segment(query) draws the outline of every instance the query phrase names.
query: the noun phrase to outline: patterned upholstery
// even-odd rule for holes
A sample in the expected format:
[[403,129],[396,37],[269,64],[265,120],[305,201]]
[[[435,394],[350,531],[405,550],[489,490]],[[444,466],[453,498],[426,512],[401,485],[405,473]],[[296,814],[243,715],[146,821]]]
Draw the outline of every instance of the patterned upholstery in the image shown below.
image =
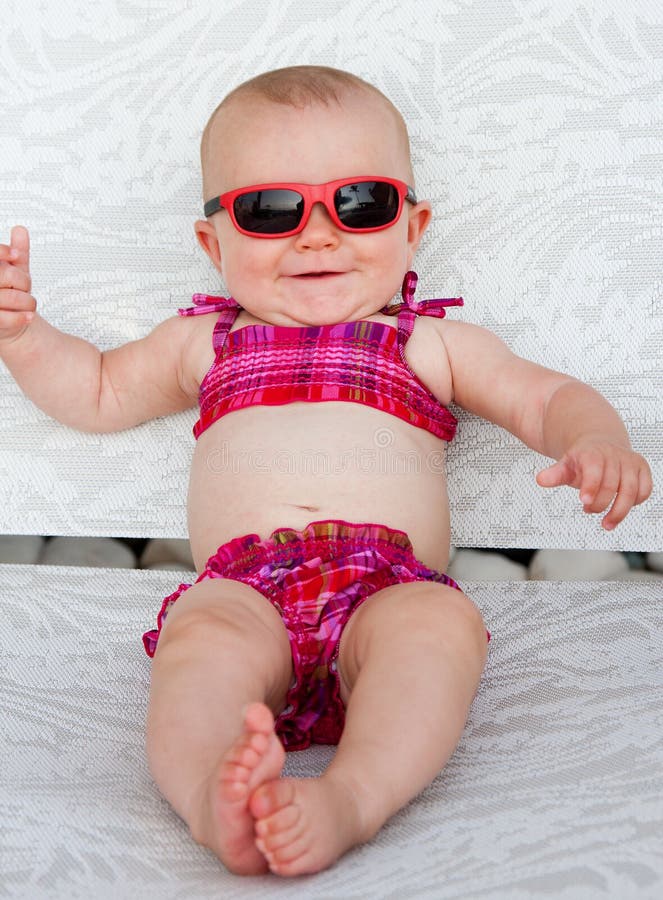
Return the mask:
[[[410,126],[418,195],[432,199],[435,220],[417,258],[420,297],[464,296],[466,305],[457,315],[495,329],[518,353],[591,382],[620,409],[659,486],[663,481],[661,198],[663,194],[663,8],[656,3],[478,0],[363,0],[101,4],[72,0],[55,4],[11,1],[3,16],[4,55],[0,184],[5,234],[13,222],[31,229],[34,294],[51,323],[107,347],[139,337],[190,300],[192,292],[225,293],[196,245],[191,222],[202,214],[197,142],[206,119],[226,91],[257,71],[312,61],[346,68],[378,84],[402,110]],[[2,751],[2,885],[7,897],[40,898],[375,897],[658,897],[662,895],[663,704],[660,589],[656,583],[465,585],[482,609],[493,634],[488,667],[460,746],[444,773],[373,840],[318,877],[290,883],[233,878],[193,842],[148,778],[141,739],[150,667],[139,638],[179,573],[17,567],[0,566]],[[0,533],[185,537],[185,496],[195,410],[115,435],[82,435],[51,422],[21,395],[0,363]],[[661,490],[613,534],[603,534],[568,490],[541,492],[532,477],[544,462],[503,432],[463,413],[448,459],[454,542],[459,546],[663,549]],[[289,772],[314,774],[330,752],[317,747],[288,759]]]

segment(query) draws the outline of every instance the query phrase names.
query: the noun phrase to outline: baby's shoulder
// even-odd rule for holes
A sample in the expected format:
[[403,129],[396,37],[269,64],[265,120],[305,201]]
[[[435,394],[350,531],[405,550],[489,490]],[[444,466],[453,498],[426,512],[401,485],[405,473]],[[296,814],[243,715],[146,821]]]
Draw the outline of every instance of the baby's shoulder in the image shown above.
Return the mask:
[[503,341],[490,329],[476,324],[448,317],[443,319],[432,319],[427,322],[428,328],[436,334],[444,346],[444,350],[449,356],[452,363],[459,354],[464,357],[478,353],[486,353],[505,352],[507,348]]
[[447,316],[443,319],[424,316],[418,316],[411,336],[405,350],[408,363],[414,372],[442,402],[447,403],[454,397],[454,386],[467,367],[473,368],[482,360],[494,359],[507,349],[494,334],[485,328]]
[[212,344],[214,327],[217,320],[217,315],[200,315],[192,316],[175,314],[158,323],[150,335],[150,339],[167,345],[169,350],[184,350],[194,344],[197,350],[199,345],[206,343]]
[[213,332],[219,315],[211,314],[203,315],[174,315],[162,323],[164,338],[175,343],[180,355],[180,363],[182,375],[185,382],[190,382],[199,386],[204,376],[212,364],[214,358],[213,341]]
[[405,346],[405,357],[410,368],[425,386],[445,405],[451,401],[453,394],[453,383],[449,358],[446,351],[443,330],[444,320],[418,315],[411,335]]
[[484,329],[464,321],[460,321],[449,316],[442,318],[424,315],[416,316],[415,324],[407,346],[416,352],[432,354],[437,357],[441,352],[445,357],[452,346],[457,343],[468,343],[479,339]]

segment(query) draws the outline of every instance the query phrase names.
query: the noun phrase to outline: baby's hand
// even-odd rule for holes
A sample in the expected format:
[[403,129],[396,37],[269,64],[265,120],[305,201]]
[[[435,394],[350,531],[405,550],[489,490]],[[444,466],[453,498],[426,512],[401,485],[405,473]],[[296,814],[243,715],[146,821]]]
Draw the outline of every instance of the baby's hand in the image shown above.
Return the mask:
[[36,302],[31,293],[31,279],[29,269],[29,234],[26,228],[19,226],[12,228],[10,245],[0,244],[0,342],[11,341],[17,337],[28,327],[34,316]]
[[599,513],[612,506],[602,521],[603,529],[612,530],[624,519],[632,507],[645,501],[652,492],[652,478],[649,466],[644,458],[630,449],[611,441],[598,438],[583,438],[575,443],[557,463],[539,473],[536,478],[538,484],[543,487],[552,487],[567,485],[578,489],[585,513]]

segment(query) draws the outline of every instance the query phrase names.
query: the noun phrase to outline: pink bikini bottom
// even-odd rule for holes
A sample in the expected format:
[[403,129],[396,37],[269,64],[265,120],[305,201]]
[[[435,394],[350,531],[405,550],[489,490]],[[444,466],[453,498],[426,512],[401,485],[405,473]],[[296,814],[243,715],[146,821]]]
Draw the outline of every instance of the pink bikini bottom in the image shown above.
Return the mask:
[[[247,583],[266,597],[280,614],[287,630],[291,648],[294,674],[284,709],[276,721],[276,731],[287,750],[304,749],[312,743],[337,744],[343,731],[345,710],[341,699],[337,660],[341,635],[351,615],[373,593],[388,586],[418,581],[438,582],[459,589],[451,578],[424,565],[415,558],[409,538],[405,533],[377,524],[355,524],[332,520],[311,523],[300,532],[288,528],[277,529],[266,541],[253,534],[237,538],[221,546],[209,560],[195,583],[211,578],[223,578]],[[162,626],[170,608],[191,585],[182,583],[175,592],[165,598],[157,619],[157,628],[143,635],[145,649],[150,658],[154,655]]]

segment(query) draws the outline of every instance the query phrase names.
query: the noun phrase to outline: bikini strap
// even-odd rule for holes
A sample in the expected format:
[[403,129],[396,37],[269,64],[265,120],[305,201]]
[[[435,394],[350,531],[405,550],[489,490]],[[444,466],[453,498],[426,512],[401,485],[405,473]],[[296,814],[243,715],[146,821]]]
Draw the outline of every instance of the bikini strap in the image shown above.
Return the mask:
[[405,276],[402,287],[402,299],[384,308],[382,312],[388,315],[398,315],[398,344],[402,355],[405,345],[412,333],[417,316],[421,315],[442,318],[446,317],[446,308],[454,306],[464,306],[463,297],[440,299],[430,299],[418,301],[414,299],[418,276],[414,271],[408,271]]
[[217,354],[224,345],[229,331],[241,309],[240,305],[231,297],[223,297],[197,293],[192,298],[194,306],[186,309],[178,309],[178,315],[183,316],[194,316],[218,311],[220,314],[214,328],[213,337],[213,348]]

